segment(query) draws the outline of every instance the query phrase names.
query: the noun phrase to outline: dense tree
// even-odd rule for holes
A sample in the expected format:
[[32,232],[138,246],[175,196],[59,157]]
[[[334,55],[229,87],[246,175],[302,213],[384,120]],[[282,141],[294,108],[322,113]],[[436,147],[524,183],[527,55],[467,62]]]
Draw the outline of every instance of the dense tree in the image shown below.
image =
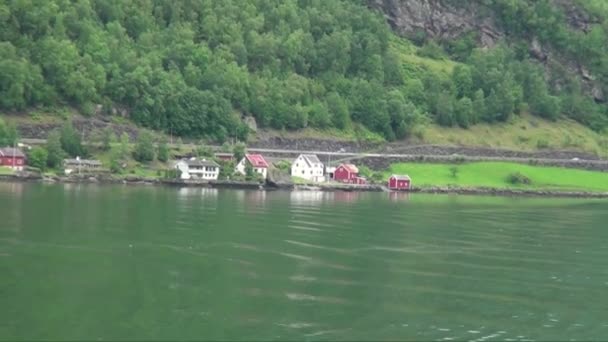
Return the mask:
[[145,163],[149,162],[154,160],[155,154],[153,141],[153,137],[151,133],[146,131],[142,131],[138,136],[133,154],[134,159],[140,162]]
[[4,120],[0,119],[0,146],[13,146],[17,143],[18,137],[18,133],[15,125],[11,123],[12,124],[5,124]]
[[28,164],[33,167],[37,168],[43,171],[45,170],[47,165],[48,153],[46,149],[42,147],[34,147],[28,154]]
[[51,168],[57,168],[61,166],[63,158],[65,157],[65,153],[62,148],[61,139],[61,133],[58,131],[54,131],[49,134],[47,138],[46,149],[48,153],[47,158],[47,165]]
[[460,127],[465,128],[469,127],[474,120],[472,120],[473,114],[473,102],[467,97],[463,97],[456,102],[454,108],[455,120]]
[[61,148],[70,156],[75,157],[79,156],[82,157],[86,156],[86,150],[82,145],[81,138],[80,134],[75,130],[71,121],[66,121],[62,127],[60,132],[60,136]]

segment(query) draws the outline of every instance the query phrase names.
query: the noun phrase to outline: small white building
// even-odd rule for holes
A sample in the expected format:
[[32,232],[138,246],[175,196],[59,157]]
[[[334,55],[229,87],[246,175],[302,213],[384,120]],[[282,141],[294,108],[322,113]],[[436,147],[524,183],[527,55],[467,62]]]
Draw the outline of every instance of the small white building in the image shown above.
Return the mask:
[[254,172],[262,175],[263,179],[267,178],[269,164],[268,164],[261,154],[246,154],[244,158],[237,164],[236,169],[237,172],[243,175],[246,175],[246,168],[247,164],[251,165]]
[[98,160],[93,160],[81,159],[78,157],[75,159],[64,159],[63,161],[64,173],[67,175],[74,173],[93,173],[98,172],[102,170],[102,163]]
[[188,160],[181,160],[176,163],[174,167],[180,171],[180,178],[187,180],[192,179],[213,180],[217,180],[219,176],[220,166],[216,163],[212,161],[201,159],[192,158]]
[[314,182],[321,182],[325,181],[324,172],[324,166],[323,164],[316,155],[306,154],[302,154],[297,157],[292,164],[291,171],[291,176],[302,178]]

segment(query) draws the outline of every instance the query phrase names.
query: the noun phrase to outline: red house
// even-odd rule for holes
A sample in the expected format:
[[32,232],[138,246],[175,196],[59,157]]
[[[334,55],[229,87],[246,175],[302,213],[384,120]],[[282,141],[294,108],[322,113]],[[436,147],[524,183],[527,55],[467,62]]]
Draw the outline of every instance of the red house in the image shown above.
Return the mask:
[[405,175],[393,175],[389,178],[388,182],[388,186],[390,190],[406,190],[410,189],[411,184],[411,180],[409,176]]
[[0,166],[9,167],[18,170],[22,170],[26,164],[26,156],[18,149],[8,147],[10,148],[0,148]]
[[359,181],[357,179],[359,170],[355,165],[351,164],[340,164],[334,172],[334,180],[345,183],[350,183],[359,184]]

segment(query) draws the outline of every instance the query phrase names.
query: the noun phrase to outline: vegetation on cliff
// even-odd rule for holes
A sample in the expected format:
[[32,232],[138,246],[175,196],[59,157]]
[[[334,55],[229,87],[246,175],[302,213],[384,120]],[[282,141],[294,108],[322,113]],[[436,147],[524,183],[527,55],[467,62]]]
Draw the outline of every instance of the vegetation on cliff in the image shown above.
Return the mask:
[[[367,8],[362,1],[330,0],[259,0],[115,1],[23,0],[0,3],[0,111],[19,111],[36,106],[57,107],[67,105],[79,107],[83,114],[125,112],[132,120],[146,127],[185,136],[208,137],[221,141],[235,136],[243,140],[249,132],[240,115],[253,115],[260,127],[294,130],[310,127],[347,129],[355,125],[362,125],[390,140],[408,136],[416,123],[432,120],[442,125],[467,127],[479,122],[505,122],[517,113],[526,112],[553,120],[564,114],[599,131],[607,126],[606,107],[597,104],[581,90],[580,80],[567,73],[553,75],[547,80],[542,66],[511,40],[491,49],[476,49],[474,32],[441,46],[421,38],[416,47],[404,39],[395,37],[381,15]],[[584,34],[569,29],[559,9],[548,1],[484,1],[500,15],[501,23],[522,40],[532,34],[573,56],[599,75],[605,75],[606,37],[601,24]]]

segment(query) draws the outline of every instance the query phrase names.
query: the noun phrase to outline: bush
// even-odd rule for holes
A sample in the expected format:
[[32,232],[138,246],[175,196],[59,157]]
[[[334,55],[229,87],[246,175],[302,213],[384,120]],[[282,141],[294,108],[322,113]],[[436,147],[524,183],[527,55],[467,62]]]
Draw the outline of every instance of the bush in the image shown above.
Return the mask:
[[168,143],[166,138],[164,138],[159,142],[157,154],[157,159],[162,162],[167,162],[169,159],[169,150]]
[[459,172],[459,168],[457,166],[454,166],[450,167],[450,174],[452,178],[457,178]]
[[205,157],[209,158],[213,156],[213,152],[211,148],[208,146],[206,146],[202,145],[204,146],[200,146],[196,149],[196,153],[198,157]]
[[539,139],[537,142],[537,148],[540,149],[546,149],[550,147],[550,146],[549,142],[543,139]]
[[531,183],[531,179],[519,172],[515,172],[508,175],[507,180],[510,184],[515,185],[530,185]]
[[290,162],[285,160],[282,160],[274,164],[274,165],[277,169],[282,171],[285,172],[289,172],[291,168],[291,164]]

